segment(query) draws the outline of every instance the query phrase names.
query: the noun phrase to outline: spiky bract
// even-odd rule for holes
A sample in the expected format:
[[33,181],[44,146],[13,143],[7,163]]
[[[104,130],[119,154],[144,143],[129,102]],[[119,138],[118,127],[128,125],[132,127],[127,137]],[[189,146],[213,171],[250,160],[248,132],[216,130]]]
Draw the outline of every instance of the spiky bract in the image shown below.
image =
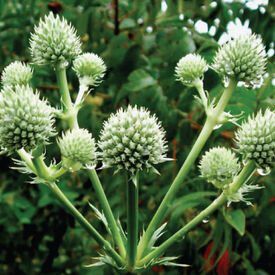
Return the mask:
[[32,69],[29,65],[19,61],[14,61],[6,67],[4,69],[2,73],[2,77],[1,80],[3,87],[8,86],[22,85],[26,85],[29,84],[33,74],[33,70]]
[[212,67],[216,72],[225,77],[236,79],[238,81],[243,81],[251,86],[261,84],[262,78],[265,72],[266,68],[266,63],[267,59],[265,49],[259,36],[254,34],[250,35],[241,35],[221,47],[217,53],[214,59]]
[[53,108],[51,108],[46,100],[39,99],[39,94],[27,85],[28,86],[21,86],[17,85],[13,88],[7,87],[0,93],[0,146],[7,149],[11,152],[19,149],[23,147],[25,150],[30,151],[40,145],[47,144],[49,138],[54,135],[53,122],[54,124],[53,113]]
[[98,85],[101,81],[104,75],[106,70],[106,66],[103,61],[101,57],[100,58],[97,54],[91,53],[85,53],[81,55],[80,55],[74,60],[73,64],[73,68],[75,71],[79,79],[81,84],[88,86],[94,86]]
[[150,169],[155,164],[165,161],[165,154],[167,150],[167,146],[164,137],[164,132],[155,116],[151,116],[149,112],[142,107],[140,108],[128,106],[127,110],[119,109],[116,114],[112,114],[108,120],[104,124],[100,139],[99,146],[102,150],[103,162],[105,166],[116,166],[118,171],[120,169],[125,169],[134,174],[139,170],[145,168]]
[[90,133],[85,129],[75,129],[66,132],[58,142],[60,149],[62,157],[62,163],[65,168],[74,170],[74,171],[78,170],[84,166],[91,167],[95,166],[96,162],[96,149],[95,142]]
[[73,59],[81,53],[81,43],[79,38],[76,34],[74,27],[63,18],[61,19],[58,15],[54,16],[51,11],[48,16],[45,16],[44,20],[40,19],[38,26],[35,26],[34,31],[31,35],[30,45],[30,49],[33,60],[34,63],[38,65],[46,65],[50,64],[54,65],[61,64],[62,66],[66,66]]
[[243,156],[243,160],[255,160],[258,166],[259,167],[265,170],[270,168],[274,162],[275,158],[275,112],[268,109],[265,112],[259,111],[256,116],[250,116],[247,121],[242,124],[240,128],[236,133],[236,139],[238,150]]
[[230,184],[234,177],[239,172],[240,168],[237,157],[235,155],[232,151],[223,147],[216,147],[211,149],[203,155],[199,167],[201,172],[201,176],[205,178],[208,182],[212,183],[215,187],[219,188],[223,188]]
[[179,60],[175,69],[176,75],[178,79],[176,80],[180,80],[183,84],[188,85],[192,85],[192,82],[203,77],[204,73],[205,72],[207,68],[207,64],[204,58],[197,54],[189,54]]

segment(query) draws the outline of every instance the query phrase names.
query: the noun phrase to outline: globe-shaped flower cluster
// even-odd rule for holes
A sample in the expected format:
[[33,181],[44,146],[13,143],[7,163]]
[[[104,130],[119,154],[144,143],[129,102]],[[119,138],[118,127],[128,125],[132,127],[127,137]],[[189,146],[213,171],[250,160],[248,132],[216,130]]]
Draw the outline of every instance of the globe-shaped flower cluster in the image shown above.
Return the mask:
[[7,86],[24,85],[30,84],[29,83],[33,75],[33,71],[32,69],[29,65],[19,61],[15,61],[10,64],[6,67],[4,69],[2,73],[2,76],[1,80],[3,87]]
[[91,167],[95,166],[96,162],[96,149],[95,142],[90,133],[85,129],[75,129],[66,132],[62,137],[62,138],[58,140],[58,145],[59,145],[62,157],[62,163],[64,167],[71,170],[76,171],[80,169],[84,166]]
[[245,161],[249,160],[253,160],[257,163],[258,167],[264,170],[270,169],[275,159],[275,112],[268,109],[262,114],[262,111],[258,112],[256,116],[250,116],[247,121],[242,124],[240,128],[236,133],[236,142],[238,147],[238,151],[242,154]]
[[235,175],[237,175],[240,169],[240,166],[238,162],[238,159],[232,151],[226,148],[222,147],[214,147],[204,154],[202,158],[199,166],[202,177],[206,178],[207,181],[211,183],[218,188],[223,188],[230,184],[233,179]]
[[152,117],[146,109],[128,106],[127,110],[119,109],[116,114],[112,114],[108,120],[104,124],[99,143],[99,146],[102,151],[103,162],[105,166],[116,166],[117,170],[125,169],[134,175],[139,170],[146,168],[150,169],[156,164],[166,160],[165,155],[167,147],[164,137],[164,132],[159,123],[154,115]]
[[75,29],[63,18],[61,19],[58,15],[55,17],[52,12],[39,22],[38,26],[35,26],[34,31],[31,35],[30,45],[30,49],[33,60],[34,63],[38,65],[46,65],[50,64],[55,65],[60,64],[65,67],[69,62],[81,53],[81,43],[79,38],[76,34]]
[[262,43],[262,39],[254,34],[250,35],[241,35],[221,47],[214,58],[212,68],[221,75],[225,77],[236,79],[238,81],[243,81],[250,85],[260,84],[263,76],[265,72],[266,63],[267,59],[265,49]]
[[47,144],[49,138],[55,135],[53,127],[54,120],[53,117],[53,108],[49,106],[48,101],[39,99],[39,94],[33,91],[33,89],[28,86],[23,86],[17,85],[13,88],[7,87],[0,93],[0,146],[10,151],[10,153],[23,147],[25,150],[30,151],[40,145]]

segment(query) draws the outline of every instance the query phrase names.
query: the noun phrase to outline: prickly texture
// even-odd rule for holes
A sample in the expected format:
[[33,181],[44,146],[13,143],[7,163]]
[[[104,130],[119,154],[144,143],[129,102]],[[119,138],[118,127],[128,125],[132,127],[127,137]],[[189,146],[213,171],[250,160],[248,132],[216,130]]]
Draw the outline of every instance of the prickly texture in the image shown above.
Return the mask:
[[181,81],[183,84],[188,85],[192,85],[192,82],[203,77],[204,73],[205,72],[207,68],[207,64],[204,58],[197,54],[189,54],[179,60],[175,69],[177,80]]
[[229,183],[230,184],[234,177],[239,172],[240,168],[237,157],[235,155],[232,151],[223,147],[215,147],[206,152],[202,158],[199,166],[202,178],[203,176],[206,180],[214,185],[215,187],[220,188],[226,187]]
[[97,86],[101,82],[106,70],[106,67],[102,58],[97,55],[93,53],[85,53],[83,54],[78,56],[73,62],[73,68],[75,71],[79,79],[81,84],[88,86]]
[[266,170],[270,169],[275,159],[275,112],[267,109],[264,114],[260,110],[256,116],[250,116],[246,122],[244,122],[236,133],[235,137],[238,148],[238,151],[242,154],[245,161],[250,160],[254,160],[257,164],[259,168]]
[[54,135],[53,122],[54,124],[53,113],[53,108],[51,108],[46,100],[39,99],[39,94],[33,91],[33,89],[28,86],[21,86],[17,85],[13,88],[7,87],[0,93],[0,146],[7,149],[12,152],[12,151],[17,150],[23,147],[25,150],[30,151],[39,145],[48,144],[48,139]]
[[34,31],[31,35],[30,45],[30,49],[33,60],[34,63],[38,65],[46,65],[50,64],[55,65],[59,64],[65,67],[69,64],[69,62],[81,53],[81,43],[79,38],[76,34],[74,27],[63,18],[61,19],[58,15],[54,16],[51,11],[48,16],[45,16],[44,20],[40,19],[38,26],[35,26]]
[[96,149],[95,142],[90,133],[85,129],[75,129],[66,132],[62,137],[62,138],[58,140],[58,144],[60,148],[62,159],[63,166],[68,169],[71,169],[75,171],[78,170],[84,166],[89,167],[95,166],[96,160]]
[[146,168],[149,169],[155,164],[165,161],[165,154],[167,150],[167,146],[164,137],[164,131],[154,115],[152,117],[146,109],[128,106],[127,110],[119,109],[116,114],[112,114],[108,120],[104,124],[103,130],[101,132],[101,137],[99,142],[99,146],[102,150],[103,162],[105,166],[116,166],[117,170],[124,169],[134,174],[139,170]]
[[30,84],[29,83],[33,75],[33,71],[32,69],[29,65],[19,61],[15,61],[10,64],[6,67],[4,69],[2,73],[2,76],[1,80],[3,87],[7,86],[24,85]]
[[261,84],[262,78],[265,72],[266,68],[266,63],[267,59],[266,55],[265,48],[260,37],[254,34],[250,35],[241,35],[235,39],[222,46],[217,53],[214,59],[212,67],[216,72],[225,77],[230,78],[236,79],[238,81],[243,81],[250,86],[257,85]]

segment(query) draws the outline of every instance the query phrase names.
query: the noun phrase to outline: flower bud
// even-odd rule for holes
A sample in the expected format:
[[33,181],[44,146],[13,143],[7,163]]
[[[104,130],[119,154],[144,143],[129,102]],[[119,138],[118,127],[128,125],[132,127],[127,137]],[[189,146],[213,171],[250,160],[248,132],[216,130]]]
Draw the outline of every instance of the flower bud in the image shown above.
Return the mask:
[[176,80],[180,80],[184,85],[191,85],[192,87],[192,82],[203,77],[204,73],[205,72],[207,68],[207,64],[204,58],[197,54],[189,54],[179,60],[175,69],[176,75],[178,79]]
[[55,135],[53,127],[54,120],[53,117],[53,108],[51,108],[46,100],[40,100],[38,93],[33,91],[33,89],[28,86],[21,86],[17,85],[13,88],[7,86],[0,95],[0,146],[10,151],[21,149],[23,147],[25,150],[30,151],[40,145],[47,144],[49,138]]
[[258,112],[256,116],[250,116],[246,122],[242,123],[241,127],[236,133],[236,142],[238,147],[238,151],[242,154],[245,161],[250,160],[254,160],[259,168],[265,170],[269,170],[274,162],[275,158],[275,112],[267,109],[263,115],[262,111]]
[[167,150],[167,146],[164,137],[164,132],[155,116],[150,116],[150,113],[142,107],[140,108],[128,106],[127,110],[119,109],[116,114],[112,114],[108,120],[104,124],[100,139],[99,146],[102,150],[103,162],[105,166],[116,166],[117,170],[125,169],[133,174],[144,168],[150,169],[155,164],[165,161],[165,154]]
[[90,167],[95,166],[96,162],[96,149],[95,142],[90,133],[85,129],[75,129],[66,132],[62,137],[62,138],[58,140],[58,145],[59,145],[62,157],[62,163],[64,167],[71,170],[76,171],[80,169],[84,166]]
[[4,68],[2,75],[2,79],[1,79],[3,86],[14,86],[18,84],[19,85],[25,85],[29,84],[33,74],[33,70],[32,69],[29,65],[19,61],[16,61],[11,63],[11,64]]
[[265,47],[263,46],[261,38],[253,34],[251,35],[241,35],[233,40],[222,46],[217,53],[214,59],[214,62],[212,66],[213,69],[222,76],[235,79],[239,81],[243,81],[249,85],[256,85],[261,84],[262,78],[265,72],[266,63],[267,59],[265,49]]
[[223,147],[216,147],[211,149],[203,155],[199,166],[202,177],[206,178],[207,181],[211,183],[218,188],[223,188],[230,184],[233,179],[235,175],[237,175],[240,169],[240,164],[239,166],[238,160],[235,155],[232,151]]
[[102,58],[97,55],[93,53],[85,53],[81,55],[80,55],[74,60],[73,64],[73,68],[75,71],[79,79],[81,84],[87,86],[97,86],[101,81],[101,80],[104,76],[106,69],[106,67]]
[[30,45],[30,49],[33,60],[34,63],[38,65],[46,65],[50,64],[55,65],[60,64],[65,67],[69,64],[70,61],[81,53],[81,43],[79,38],[76,34],[74,27],[63,18],[61,19],[57,14],[56,18],[51,11],[48,16],[45,16],[44,21],[41,18],[38,26],[35,26],[34,31],[31,35]]

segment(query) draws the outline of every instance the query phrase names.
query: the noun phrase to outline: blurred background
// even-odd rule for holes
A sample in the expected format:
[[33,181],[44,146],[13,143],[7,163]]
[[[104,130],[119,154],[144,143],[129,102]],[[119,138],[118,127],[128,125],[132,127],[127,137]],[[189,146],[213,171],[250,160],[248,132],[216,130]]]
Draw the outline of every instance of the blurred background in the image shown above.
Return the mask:
[[[29,44],[30,34],[40,18],[51,11],[64,17],[72,23],[82,40],[84,52],[90,51],[99,54],[104,60],[108,68],[103,83],[92,91],[79,115],[79,126],[89,129],[97,140],[103,121],[120,107],[128,104],[144,106],[157,115],[166,131],[169,148],[168,156],[175,160],[158,166],[162,176],[142,173],[140,188],[140,232],[151,219],[159,203],[189,152],[205,120],[204,110],[194,99],[195,89],[186,87],[175,80],[174,69],[180,58],[191,52],[200,53],[210,64],[218,47],[240,33],[254,32],[261,35],[269,58],[262,86],[249,89],[240,83],[226,109],[235,115],[245,111],[244,119],[255,111],[268,108],[274,109],[275,98],[274,49],[275,33],[274,29],[275,7],[270,1],[225,1],[138,0],[78,0],[49,1],[29,0],[0,0],[0,72],[12,61],[19,60],[30,63]],[[2,155],[0,161],[0,274],[53,274],[120,274],[110,268],[88,269],[83,266],[92,263],[100,248],[58,204],[43,185],[29,185],[30,177],[9,169],[15,165],[10,157]],[[274,275],[275,235],[275,186],[273,173],[265,177],[254,176],[254,181],[265,188],[249,194],[254,206],[234,202],[229,209],[221,209],[167,251],[165,255],[179,255],[177,262],[192,265],[186,269],[155,266],[145,274],[212,274],[225,275],[229,274]],[[216,189],[198,177],[198,160],[182,185],[172,206],[170,214],[166,220],[169,224],[162,239],[167,238],[209,204],[216,195]],[[58,186],[99,231],[109,237],[88,206],[89,201],[100,208],[85,171],[63,176]],[[125,226],[125,193],[126,177],[122,172],[113,177],[113,169],[98,171],[114,213]],[[55,74],[51,67],[34,67],[33,85],[55,106],[60,106]],[[227,123],[212,134],[204,150],[216,145],[234,147],[234,135],[235,125]],[[205,75],[205,88],[212,98],[219,96],[223,89],[222,83],[214,70],[208,69]],[[70,68],[67,73],[72,97],[77,95],[79,80]],[[57,161],[61,158],[57,147],[54,143],[47,148],[48,161],[54,157]],[[64,126],[59,120],[56,126],[60,134]]]

